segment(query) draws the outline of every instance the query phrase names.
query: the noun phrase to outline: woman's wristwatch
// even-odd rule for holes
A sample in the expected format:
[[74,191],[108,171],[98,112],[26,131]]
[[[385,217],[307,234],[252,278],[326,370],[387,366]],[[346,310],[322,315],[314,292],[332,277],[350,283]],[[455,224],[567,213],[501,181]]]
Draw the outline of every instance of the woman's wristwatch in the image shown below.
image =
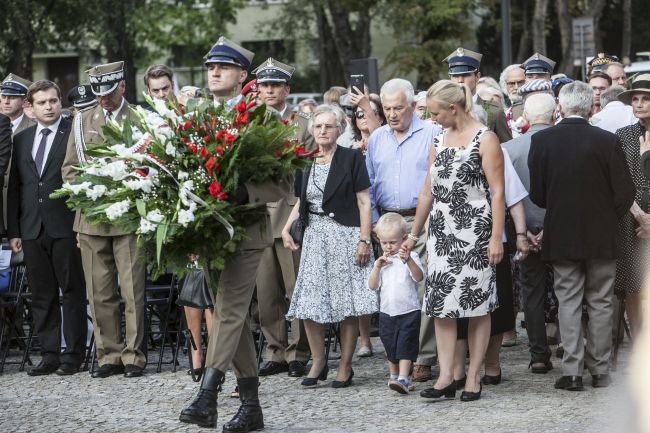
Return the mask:
[[368,246],[370,247],[371,245],[371,240],[369,239],[364,239],[360,238],[359,241],[359,243],[364,243]]

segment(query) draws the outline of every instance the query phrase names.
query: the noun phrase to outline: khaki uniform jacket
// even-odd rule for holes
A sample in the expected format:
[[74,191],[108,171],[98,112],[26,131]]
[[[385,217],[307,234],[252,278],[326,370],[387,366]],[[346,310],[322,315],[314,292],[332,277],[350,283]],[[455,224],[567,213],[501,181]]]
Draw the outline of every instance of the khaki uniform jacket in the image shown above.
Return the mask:
[[[103,109],[99,104],[95,106],[81,111],[75,116],[83,116],[83,132],[86,148],[102,144],[106,141],[101,127],[105,125],[105,117]],[[108,224],[92,224],[77,210],[75,218],[73,229],[76,232],[89,235],[102,236],[119,236],[130,234],[125,232],[117,226]],[[74,120],[73,126],[68,140],[66,154],[62,169],[62,177],[64,182],[69,182],[73,181],[76,175],[76,168],[79,164],[75,143],[75,139]],[[116,113],[114,118],[120,123],[128,119],[132,119],[132,114],[129,108],[131,104],[125,101],[120,111]]]
[[[287,191],[287,195],[281,200],[272,203],[268,203],[267,207],[270,219],[273,238],[281,238],[281,233],[297,200],[291,188]],[[307,128],[310,116],[302,113],[295,113],[294,122],[298,128],[295,138],[306,147],[307,152],[315,149],[316,145],[313,136],[309,132]],[[284,120],[288,119],[291,114],[289,106],[285,112]]]

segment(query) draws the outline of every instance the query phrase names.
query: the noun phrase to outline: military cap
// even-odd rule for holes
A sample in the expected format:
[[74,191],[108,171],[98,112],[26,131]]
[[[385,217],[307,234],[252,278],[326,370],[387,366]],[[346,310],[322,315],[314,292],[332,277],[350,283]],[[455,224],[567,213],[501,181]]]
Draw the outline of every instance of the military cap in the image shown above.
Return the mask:
[[247,71],[250,69],[254,53],[221,36],[204,57],[206,66],[211,63],[223,63],[236,65]]
[[96,100],[95,96],[92,92],[90,85],[80,85],[73,88],[68,92],[67,97],[68,101],[75,107],[80,109],[88,107],[95,104]]
[[598,71],[602,70],[605,65],[611,63],[620,61],[617,56],[608,54],[603,52],[599,53],[588,62],[592,69],[592,71]]
[[552,74],[556,62],[538,53],[535,54],[525,61],[521,66],[525,70],[525,74],[546,74],[544,73]]
[[445,59],[443,61],[448,63],[449,67],[448,72],[449,75],[460,75],[477,72],[479,70],[482,57],[482,54],[478,53],[459,47]]
[[270,82],[285,83],[287,85],[291,78],[295,68],[280,62],[270,57],[266,61],[266,62],[257,67],[253,72],[256,76],[256,81],[258,84]]
[[552,93],[552,86],[551,82],[545,79],[534,79],[529,81],[520,87],[516,92],[521,96],[523,96],[532,93],[539,92]]
[[574,80],[568,77],[562,77],[554,79],[551,83],[551,87],[554,93],[557,93],[556,90],[559,86],[562,86],[570,83],[574,81]]
[[116,89],[120,82],[124,80],[124,62],[122,61],[112,63],[97,65],[85,71],[89,76],[92,93],[98,96],[104,96],[111,93]]
[[32,82],[16,75],[11,72],[7,77],[6,76],[0,85],[0,94],[4,95],[17,96],[26,96],[28,89]]

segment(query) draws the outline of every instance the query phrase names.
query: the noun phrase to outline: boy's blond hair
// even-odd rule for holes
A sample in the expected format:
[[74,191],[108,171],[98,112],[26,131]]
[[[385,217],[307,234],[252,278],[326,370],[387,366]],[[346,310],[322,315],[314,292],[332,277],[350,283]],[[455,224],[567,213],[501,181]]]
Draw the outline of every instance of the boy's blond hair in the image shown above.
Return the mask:
[[378,235],[385,230],[397,228],[401,230],[402,234],[405,235],[408,233],[408,224],[406,220],[400,215],[394,212],[389,212],[382,215],[377,222],[375,228]]

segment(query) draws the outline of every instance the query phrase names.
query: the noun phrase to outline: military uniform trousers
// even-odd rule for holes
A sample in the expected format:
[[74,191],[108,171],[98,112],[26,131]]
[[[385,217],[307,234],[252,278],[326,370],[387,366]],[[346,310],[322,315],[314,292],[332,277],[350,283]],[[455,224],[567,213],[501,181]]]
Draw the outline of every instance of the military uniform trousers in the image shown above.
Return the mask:
[[[41,345],[41,354],[45,363],[56,365],[62,362],[79,366],[85,354],[87,327],[86,293],[80,255],[74,238],[51,238],[46,232],[42,226],[37,239],[23,241],[24,261],[26,266],[28,279],[32,294],[32,308],[35,333],[38,337]],[[61,353],[61,326],[67,348]],[[59,290],[61,290],[61,303],[60,301]],[[63,319],[61,314],[62,307]]]
[[261,329],[267,342],[265,360],[279,363],[295,361],[307,362],[310,356],[309,347],[302,321],[297,319],[291,322],[291,342],[288,341],[287,322],[285,318],[295,285],[299,262],[299,252],[294,253],[285,248],[281,238],[275,238],[272,246],[265,249],[263,255],[257,278],[257,296]]
[[255,284],[262,257],[265,248],[239,249],[228,259],[223,270],[220,275],[219,288],[215,298],[215,309],[213,315],[213,321],[212,334],[208,344],[205,367],[226,371],[232,366],[237,378],[258,377],[258,371],[255,344],[249,324],[250,320],[249,309],[255,288]]
[[[79,240],[89,302],[93,318],[94,333],[99,365],[112,364],[132,364],[143,368],[146,363],[146,357],[141,348],[144,336],[145,265],[138,252],[136,235],[106,236],[89,235],[80,233]],[[119,275],[119,291],[125,304],[125,326],[126,342],[122,339],[120,307],[120,297],[117,292]]]

